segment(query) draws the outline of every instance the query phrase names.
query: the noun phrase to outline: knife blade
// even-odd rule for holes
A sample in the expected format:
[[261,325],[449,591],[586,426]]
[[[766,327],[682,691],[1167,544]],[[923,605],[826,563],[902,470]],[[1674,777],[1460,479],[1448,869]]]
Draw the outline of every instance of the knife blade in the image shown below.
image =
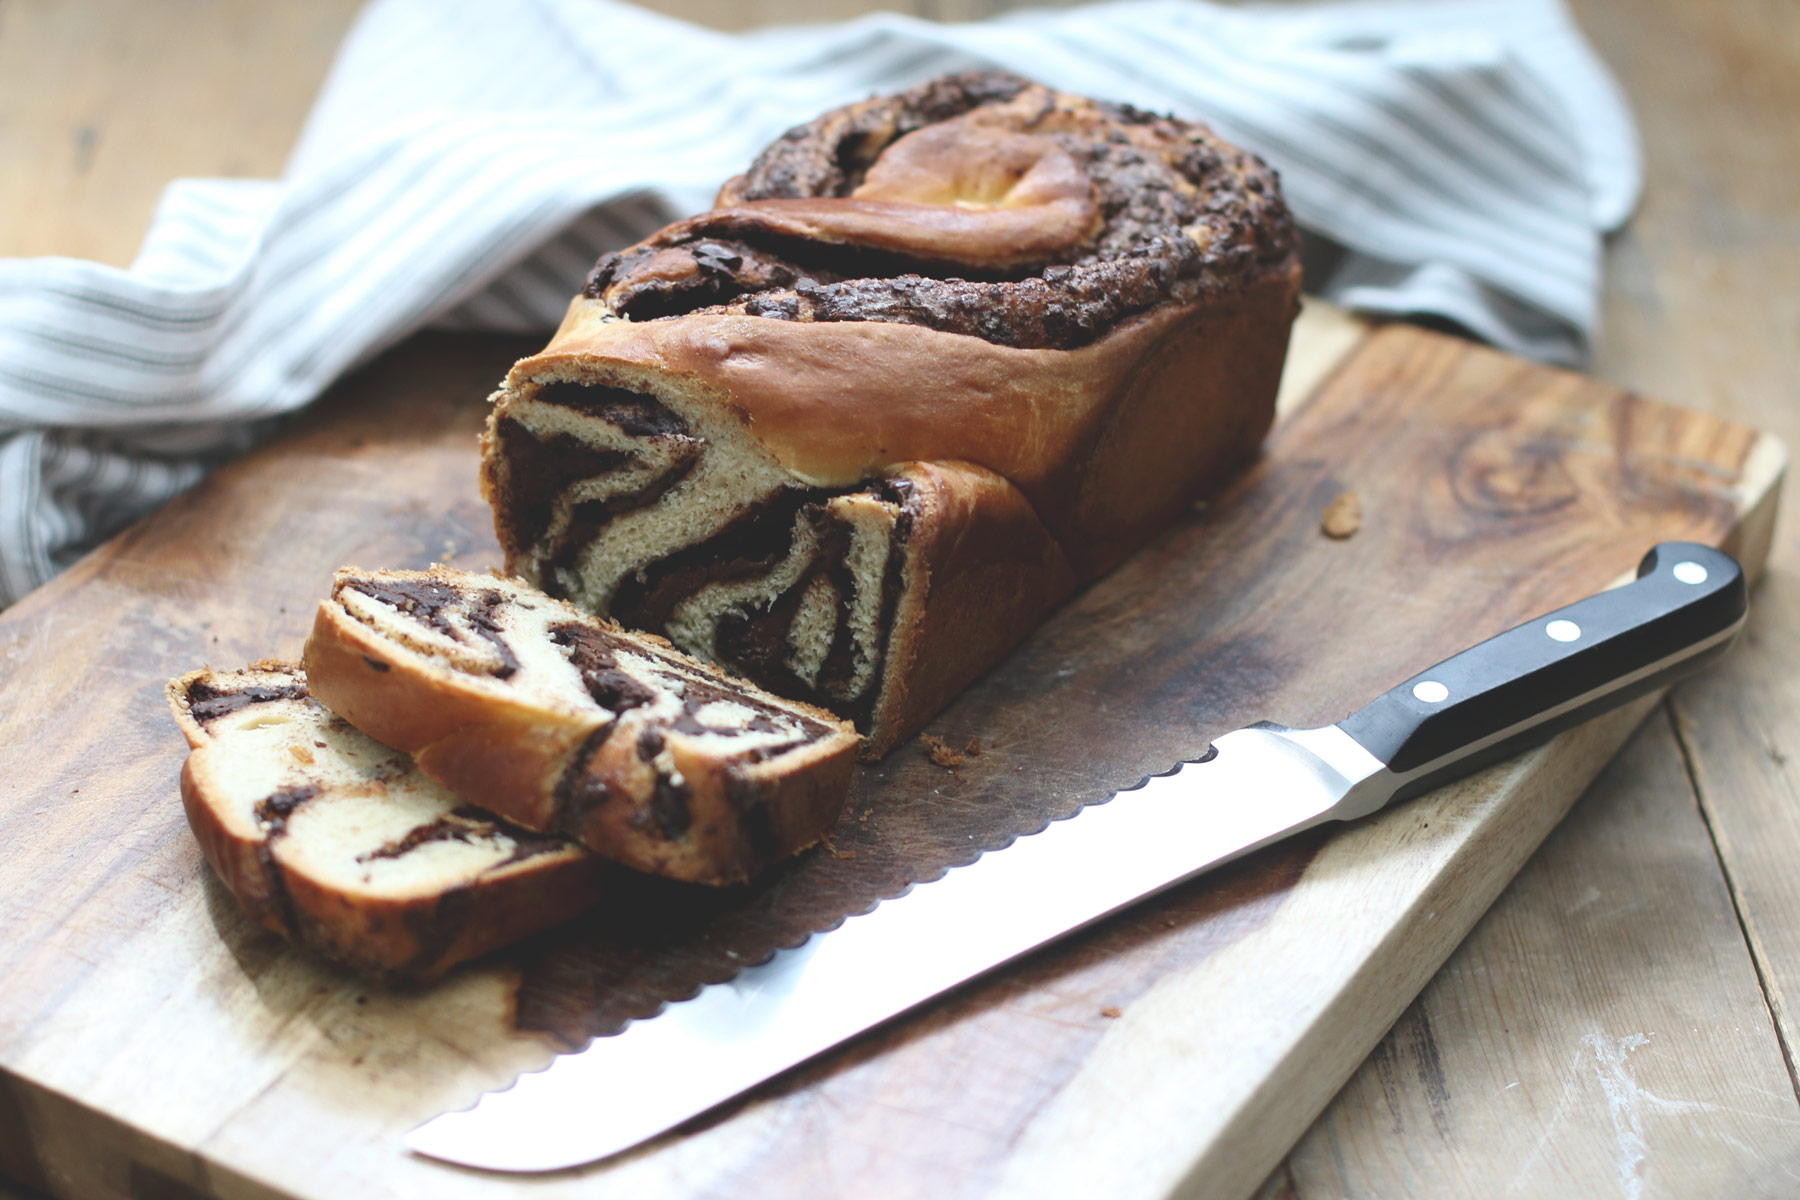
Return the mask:
[[1736,560],[1708,546],[1670,541],[1650,550],[1632,581],[1516,627],[1404,681],[1334,726],[1297,730],[1265,722],[1221,736],[1198,761],[1185,762],[887,901],[611,1037],[602,1038],[462,1110],[443,1113],[410,1132],[405,1145],[419,1155],[496,1172],[539,1172],[576,1166],[624,1151],[972,978],[1233,859],[1323,822],[1355,820],[1518,752],[1599,713],[1685,676],[1726,651],[1747,617],[1746,585]]

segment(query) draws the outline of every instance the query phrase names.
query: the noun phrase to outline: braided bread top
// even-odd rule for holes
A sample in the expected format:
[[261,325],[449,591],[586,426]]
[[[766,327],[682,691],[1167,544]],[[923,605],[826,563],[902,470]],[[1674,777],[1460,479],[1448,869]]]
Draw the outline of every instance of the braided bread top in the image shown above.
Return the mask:
[[1093,343],[1125,320],[1169,300],[1181,303],[1236,289],[1291,266],[1298,242],[1273,169],[1199,125],[1048,89],[1012,75],[990,72],[945,77],[898,95],[846,106],[789,131],[721,191],[714,210],[668,226],[637,245],[599,260],[584,292],[617,315],[643,322],[692,313],[737,314],[794,322],[887,322],[914,325],[1022,349],[1070,349]]

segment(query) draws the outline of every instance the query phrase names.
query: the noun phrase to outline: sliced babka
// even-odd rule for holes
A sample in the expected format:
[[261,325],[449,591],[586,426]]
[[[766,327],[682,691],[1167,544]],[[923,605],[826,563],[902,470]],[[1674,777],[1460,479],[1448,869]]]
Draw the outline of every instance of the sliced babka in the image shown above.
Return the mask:
[[426,572],[339,570],[304,651],[311,687],[322,702],[366,733],[412,754],[422,771],[464,799],[525,827],[578,841],[605,858],[671,878],[715,884],[738,882],[823,837],[837,818],[856,756],[857,736],[846,723],[820,709],[775,697],[676,651],[660,637],[628,634],[519,582],[438,567]]
[[230,892],[256,922],[326,957],[393,980],[429,981],[456,964],[575,915],[599,899],[615,868],[566,840],[523,831],[465,803],[417,770],[409,755],[372,740],[310,698],[307,678],[298,665],[269,661],[233,673],[202,669],[173,680],[168,689],[170,704],[191,749],[180,780],[186,814],[203,852]]

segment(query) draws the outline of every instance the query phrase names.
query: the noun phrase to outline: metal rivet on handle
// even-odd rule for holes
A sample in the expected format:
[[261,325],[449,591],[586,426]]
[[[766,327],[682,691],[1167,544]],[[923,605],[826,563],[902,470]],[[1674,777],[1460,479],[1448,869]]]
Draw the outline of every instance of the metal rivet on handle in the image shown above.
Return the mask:
[[1705,567],[1698,563],[1691,561],[1682,561],[1674,566],[1673,575],[1678,581],[1691,585],[1697,585],[1705,582],[1709,576]]
[[1427,680],[1416,684],[1412,690],[1415,697],[1420,700],[1427,703],[1438,703],[1447,699],[1449,695],[1449,689],[1439,681]]
[[1551,638],[1560,642],[1573,642],[1581,636],[1581,629],[1575,622],[1564,619],[1550,621],[1544,630]]

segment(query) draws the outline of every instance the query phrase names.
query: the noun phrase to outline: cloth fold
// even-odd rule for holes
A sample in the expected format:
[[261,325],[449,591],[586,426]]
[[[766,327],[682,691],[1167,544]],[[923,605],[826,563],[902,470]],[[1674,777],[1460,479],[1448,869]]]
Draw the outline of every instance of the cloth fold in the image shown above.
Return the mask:
[[551,330],[596,257],[709,205],[717,186],[787,128],[833,106],[916,84],[947,71],[999,66],[1057,87],[1205,120],[1276,165],[1295,214],[1332,267],[1307,281],[1309,290],[1365,312],[1445,318],[1498,345],[1542,360],[1579,362],[1595,330],[1602,235],[1628,218],[1641,182],[1635,131],[1619,91],[1557,0],[1423,0],[1225,9],[1189,0],[1126,0],[948,26],[888,13],[840,24],[719,33],[608,0],[372,0],[347,38],[281,181],[181,180],[168,187],[138,259],[126,270],[71,259],[0,260],[0,605],[42,583],[97,541],[196,482],[208,467],[247,446],[271,418],[303,407],[348,369],[423,326],[529,333]]

